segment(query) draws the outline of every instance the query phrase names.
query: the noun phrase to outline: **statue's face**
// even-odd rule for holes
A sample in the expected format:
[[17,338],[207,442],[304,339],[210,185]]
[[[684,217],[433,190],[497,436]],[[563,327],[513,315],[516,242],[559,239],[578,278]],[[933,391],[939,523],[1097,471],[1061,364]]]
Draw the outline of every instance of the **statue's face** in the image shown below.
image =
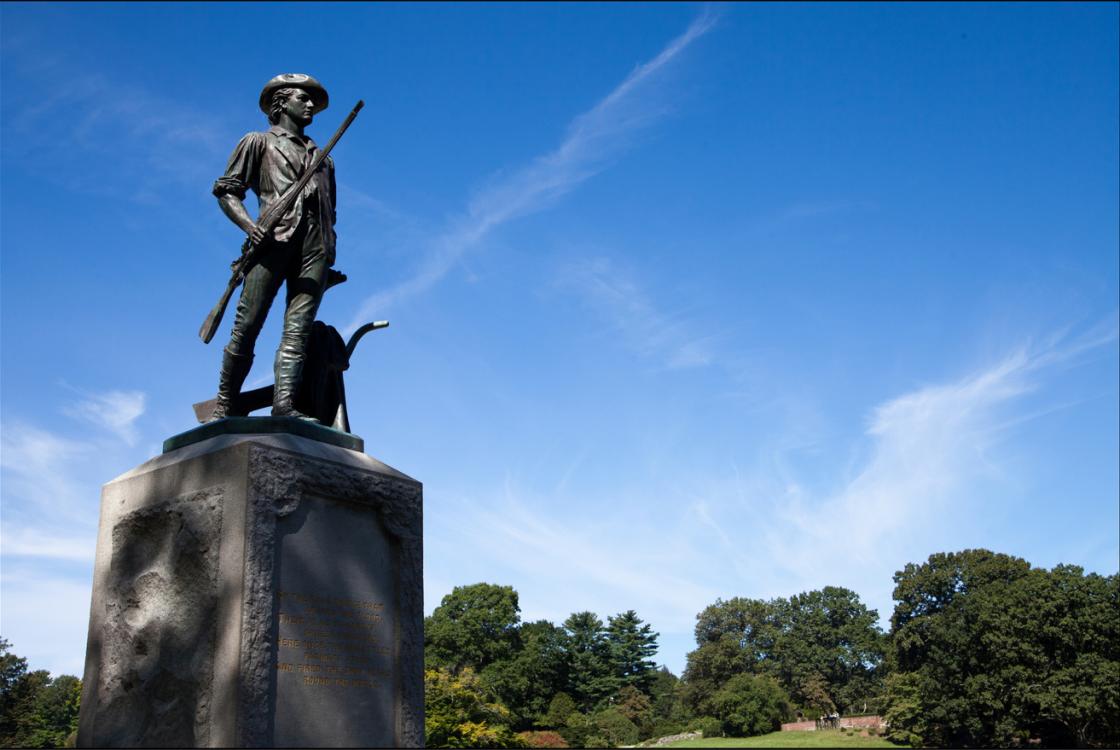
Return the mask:
[[314,111],[314,104],[307,92],[301,89],[298,89],[290,95],[284,105],[284,112],[290,116],[292,120],[302,126],[306,126],[312,122]]

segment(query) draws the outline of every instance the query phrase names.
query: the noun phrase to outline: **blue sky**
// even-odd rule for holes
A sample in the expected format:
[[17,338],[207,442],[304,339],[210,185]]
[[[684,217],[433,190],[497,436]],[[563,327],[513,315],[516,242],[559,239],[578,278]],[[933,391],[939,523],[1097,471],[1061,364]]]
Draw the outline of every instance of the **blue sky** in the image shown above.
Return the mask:
[[[661,634],[658,660],[680,673],[697,613],[720,596],[781,597],[827,585],[849,586],[888,619],[893,572],[934,552],[984,546],[1048,567],[1063,562],[1110,574],[1120,565],[1119,221],[1118,5],[718,5],[4,4],[0,9],[0,231],[2,296],[0,633],[38,668],[81,674],[100,485],[159,452],[162,440],[194,425],[190,404],[213,394],[222,341],[203,347],[195,332],[221,290],[241,239],[208,192],[240,135],[266,126],[254,103],[264,82],[279,72],[310,72],[326,84],[333,103],[308,132],[323,143],[359,97],[368,104],[335,152],[339,183],[338,266],[351,280],[326,294],[319,318],[346,331],[375,318],[392,324],[362,342],[347,378],[352,424],[372,455],[425,482],[425,600],[429,612],[453,586],[485,581],[515,586],[525,620],[635,610]],[[250,386],[270,383],[279,314],[262,333]]]

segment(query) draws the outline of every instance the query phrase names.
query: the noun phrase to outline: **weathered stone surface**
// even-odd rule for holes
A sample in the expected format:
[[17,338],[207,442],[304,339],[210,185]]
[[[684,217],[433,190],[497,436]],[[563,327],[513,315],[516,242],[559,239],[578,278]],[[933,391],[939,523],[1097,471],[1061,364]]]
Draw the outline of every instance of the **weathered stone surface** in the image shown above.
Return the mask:
[[104,486],[79,736],[81,746],[421,746],[423,741],[422,492],[419,483],[363,454],[292,435],[225,435],[168,452]]
[[221,491],[213,488],[127,513],[112,531],[112,552],[107,587],[105,648],[107,668],[101,672],[99,691],[105,705],[101,736],[105,744],[117,746],[174,746],[180,738],[190,738],[190,744],[205,746],[208,742],[211,683],[217,600],[217,554],[220,541]]

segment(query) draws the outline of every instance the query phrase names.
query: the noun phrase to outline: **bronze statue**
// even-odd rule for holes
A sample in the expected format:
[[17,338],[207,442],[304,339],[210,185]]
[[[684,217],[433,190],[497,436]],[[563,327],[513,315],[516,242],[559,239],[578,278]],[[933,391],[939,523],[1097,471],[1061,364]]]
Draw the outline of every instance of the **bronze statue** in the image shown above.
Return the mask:
[[[234,287],[244,282],[229,343],[224,350],[217,396],[210,421],[244,412],[234,405],[253,362],[253,347],[281,283],[287,284],[282,338],[276,354],[272,414],[316,421],[316,417],[298,411],[292,403],[300,385],[316,313],[325,288],[346,278],[331,269],[335,261],[336,192],[333,162],[328,154],[363,105],[360,101],[322,152],[304,132],[316,114],[326,109],[330,101],[326,90],[316,79],[304,74],[284,74],[271,79],[261,92],[259,104],[272,126],[267,131],[247,133],[234,149],[224,175],[212,187],[223,212],[248,235],[226,291],[203,325],[200,335],[208,342],[216,329]],[[259,196],[260,218],[254,223],[243,202],[249,188]]]

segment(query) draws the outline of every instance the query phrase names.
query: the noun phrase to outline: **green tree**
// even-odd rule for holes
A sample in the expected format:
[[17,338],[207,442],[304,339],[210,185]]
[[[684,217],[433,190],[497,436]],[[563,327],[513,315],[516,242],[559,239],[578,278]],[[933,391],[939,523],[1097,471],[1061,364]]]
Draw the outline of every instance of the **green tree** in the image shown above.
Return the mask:
[[1118,576],[1085,575],[1079,567],[1059,566],[1051,571],[1032,569],[1025,560],[984,550],[935,554],[923,565],[908,565],[896,575],[893,639],[898,675],[889,681],[884,706],[894,736],[920,745],[1009,745],[1035,741],[1047,746],[1120,745],[1120,626],[1116,614],[1120,599]]
[[1120,583],[1120,576],[1085,575],[1080,567],[1060,565],[1049,571],[1034,568],[1005,588],[989,587],[977,592],[976,623],[980,646],[977,658],[987,664],[987,673],[973,682],[995,695],[1008,711],[993,722],[995,740],[1001,744],[1037,736],[1043,744],[1088,746],[1120,743]]
[[878,613],[861,603],[857,594],[845,588],[827,586],[821,590],[804,593],[773,603],[782,627],[780,635],[776,638],[768,672],[776,677],[797,704],[807,708],[832,704],[844,714],[859,710],[881,690],[881,669],[889,638],[877,627]]
[[597,728],[591,716],[574,710],[567,718],[563,727],[559,727],[559,733],[571,747],[580,747],[584,748],[605,746],[606,742],[597,735]]
[[877,625],[877,613],[863,605],[855,593],[839,587],[826,587],[821,590],[769,601],[736,598],[716,601],[697,616],[696,636],[698,648],[689,654],[685,674],[685,699],[695,715],[712,715],[711,697],[732,677],[745,673],[773,676],[796,704],[805,708],[836,706],[845,712],[860,708],[880,692],[887,639]]
[[731,638],[743,651],[750,664],[756,664],[772,653],[776,638],[780,635],[783,623],[779,619],[774,603],[758,600],[736,597],[726,601],[719,599],[697,615],[697,623],[694,633],[699,647]]
[[60,748],[66,746],[68,739],[76,733],[80,705],[81,681],[72,675],[62,675],[45,683],[35,695],[28,713],[20,741],[22,745],[32,748]]
[[789,696],[773,678],[766,675],[741,674],[731,678],[712,698],[712,706],[726,736],[753,736],[780,730],[782,722],[791,712]]
[[654,722],[651,699],[645,694],[632,685],[624,685],[617,694],[611,706],[633,723],[637,729],[639,739],[647,739],[651,736]]
[[617,692],[620,681],[614,672],[611,656],[611,652],[602,621],[592,612],[579,612],[571,615],[563,624],[568,636],[567,643],[570,662],[570,693],[581,710],[586,713],[591,711]]
[[923,697],[923,677],[915,672],[895,672],[887,676],[885,683],[885,702],[883,714],[884,723],[888,727],[887,736],[900,744],[921,747],[926,736],[934,736],[930,728]]
[[714,711],[710,700],[722,685],[738,674],[750,673],[757,667],[748,650],[740,646],[740,640],[732,635],[726,635],[717,640],[703,643],[694,651],[688,654],[683,679],[682,699],[692,716],[712,716]]
[[622,687],[613,702],[613,706],[637,725],[648,718],[652,710],[652,705],[649,697],[632,685],[627,685]]
[[667,718],[672,715],[679,700],[678,687],[681,680],[664,666],[657,670],[651,683],[650,693],[653,711],[656,716]]
[[551,728],[559,728],[566,725],[570,716],[578,712],[578,710],[574,700],[566,692],[559,692],[554,696],[550,702],[548,710],[541,723],[544,727]]
[[520,647],[519,636],[520,611],[517,592],[510,586],[479,583],[455,588],[425,620],[425,660],[427,668],[445,668],[457,673],[468,666],[478,673],[494,662],[512,657]]
[[634,610],[629,610],[614,617],[608,617],[608,624],[606,630],[606,638],[609,645],[610,657],[614,672],[621,684],[633,686],[645,693],[649,692],[656,668],[651,658],[658,652],[657,638],[659,634],[653,631],[651,626],[643,623]]
[[8,747],[15,746],[15,739],[19,730],[16,707],[25,700],[27,690],[24,684],[27,673],[27,660],[10,652],[10,642],[0,637],[0,746]]
[[651,686],[651,704],[652,724],[649,728],[639,727],[640,731],[646,732],[653,738],[681,732],[692,716],[683,699],[683,682],[666,667],[661,667],[655,674]]
[[41,748],[63,747],[77,728],[81,688],[80,679],[65,674],[53,679],[46,670],[27,671],[27,660],[10,653],[10,642],[0,638],[0,747],[18,747]]
[[610,707],[596,713],[593,717],[593,722],[597,731],[596,735],[605,739],[608,746],[615,747],[626,745],[632,745],[638,742],[639,733],[636,725],[615,707]]
[[812,673],[799,684],[800,706],[816,714],[830,714],[836,711],[836,704],[832,701],[827,680],[818,673]]
[[517,641],[521,647],[508,658],[493,662],[483,670],[481,677],[484,683],[511,711],[515,728],[521,730],[530,729],[544,717],[554,696],[566,688],[569,681],[569,671],[566,632],[545,620],[521,625]]
[[430,669],[425,671],[425,744],[429,747],[476,747],[509,748],[524,747],[524,742],[513,733],[509,725],[510,715],[508,710],[487,693],[478,677],[470,667],[465,667],[456,674],[444,669]]

